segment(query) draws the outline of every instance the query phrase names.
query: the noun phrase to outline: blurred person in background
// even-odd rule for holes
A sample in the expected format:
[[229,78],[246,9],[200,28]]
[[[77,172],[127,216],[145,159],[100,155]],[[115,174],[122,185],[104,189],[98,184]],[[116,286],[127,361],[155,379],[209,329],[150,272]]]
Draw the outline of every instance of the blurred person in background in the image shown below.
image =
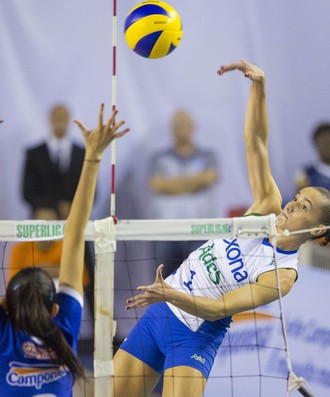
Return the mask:
[[23,180],[22,187],[24,200],[30,205],[32,213],[36,210],[43,209],[51,209],[56,211],[58,219],[66,219],[68,215],[81,172],[85,152],[84,148],[74,143],[69,135],[68,126],[70,119],[69,109],[64,104],[57,104],[50,110],[50,135],[45,141],[36,146],[27,149],[25,156],[25,162],[23,172]]
[[[171,124],[172,146],[153,155],[150,167],[150,174],[149,185],[153,195],[151,207],[151,215],[153,219],[210,218],[214,207],[213,194],[212,188],[218,179],[218,172],[215,154],[210,150],[202,148],[194,143],[195,126],[191,115],[187,111],[179,109],[174,113]],[[155,254],[157,259],[167,264],[166,275],[172,273],[178,267],[191,251],[201,244],[201,241],[190,242],[166,241],[155,243]]]
[[316,127],[312,135],[312,139],[313,145],[316,150],[318,159],[315,163],[311,163],[304,166],[297,172],[295,180],[296,192],[307,186],[318,186],[323,187],[329,190],[330,188],[330,123],[322,123]]

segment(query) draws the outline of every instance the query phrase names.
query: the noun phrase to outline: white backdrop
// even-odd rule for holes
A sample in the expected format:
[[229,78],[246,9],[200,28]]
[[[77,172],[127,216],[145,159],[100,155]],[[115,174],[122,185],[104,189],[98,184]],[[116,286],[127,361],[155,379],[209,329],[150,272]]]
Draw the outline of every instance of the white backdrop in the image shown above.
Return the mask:
[[[245,107],[250,83],[236,73],[219,78],[215,73],[221,64],[244,58],[263,67],[268,78],[268,103],[270,123],[270,142],[272,169],[285,198],[293,193],[293,174],[299,165],[316,157],[310,143],[310,134],[315,123],[329,118],[330,68],[329,50],[330,28],[328,19],[330,12],[330,0],[268,0],[190,0],[172,0],[171,4],[178,10],[183,20],[184,34],[180,46],[167,58],[156,60],[147,60],[138,56],[127,47],[122,32],[125,16],[137,0],[118,0],[118,98],[119,118],[126,118],[131,134],[118,143],[117,189],[119,201],[117,215],[122,218],[147,216],[148,196],[145,175],[146,161],[154,149],[166,146],[169,142],[169,117],[178,106],[192,111],[197,125],[196,140],[204,146],[214,148],[218,155],[221,178],[216,191],[218,199],[213,216],[224,216],[228,207],[249,202],[250,195],[246,177],[242,131]],[[24,148],[45,138],[48,133],[48,110],[54,103],[64,102],[69,105],[73,117],[82,119],[90,128],[95,125],[99,104],[104,101],[109,112],[111,108],[112,39],[112,0],[70,0],[62,1],[28,0],[0,0],[0,116],[6,121],[0,128],[0,175],[1,180],[0,219],[22,219],[28,216],[27,208],[21,199],[20,186]],[[109,213],[108,202],[110,177],[108,157],[102,167],[97,205],[93,217],[103,217]],[[79,131],[73,125],[72,134],[80,141]]]
[[[132,132],[117,144],[117,215],[121,218],[148,217],[148,190],[146,180],[146,163],[152,151],[169,144],[169,120],[172,113],[179,106],[193,112],[197,127],[196,138],[201,145],[214,148],[217,152],[221,177],[216,189],[218,199],[213,216],[225,216],[228,207],[249,203],[250,194],[246,176],[243,137],[243,120],[250,82],[235,73],[219,78],[216,73],[221,64],[244,58],[262,67],[266,71],[270,128],[270,153],[273,172],[285,198],[293,194],[293,174],[300,164],[316,159],[310,143],[310,132],[317,122],[330,119],[330,60],[329,51],[330,29],[330,0],[189,0],[170,0],[171,4],[178,10],[183,20],[184,34],[180,46],[167,58],[156,60],[147,60],[136,55],[125,44],[122,32],[125,16],[137,0],[118,0],[118,56],[117,61],[119,118],[125,118]],[[21,175],[24,150],[48,136],[48,109],[57,102],[64,102],[70,106],[72,117],[79,118],[90,128],[96,123],[99,104],[104,101],[110,114],[111,107],[112,73],[112,0],[0,0],[0,117],[6,121],[0,127],[0,219],[23,219],[28,217],[28,209],[21,198]],[[102,165],[94,218],[104,217],[109,214],[110,164],[110,152]],[[81,139],[77,129],[72,125],[72,133],[77,141]],[[321,352],[316,345],[314,352],[316,356]]]

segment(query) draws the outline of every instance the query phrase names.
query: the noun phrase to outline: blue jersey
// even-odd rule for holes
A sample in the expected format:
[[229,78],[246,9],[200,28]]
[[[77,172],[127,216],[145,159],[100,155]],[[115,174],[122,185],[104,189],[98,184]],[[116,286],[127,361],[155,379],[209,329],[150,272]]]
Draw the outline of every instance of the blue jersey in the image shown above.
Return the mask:
[[[52,352],[49,352],[41,340],[25,333],[21,331],[15,331],[9,321],[8,316],[0,305],[0,396],[9,397],[36,397],[40,396],[55,397],[71,397],[72,393],[73,377],[66,367],[55,365],[52,359]],[[59,305],[59,312],[54,320],[61,329],[74,352],[77,353],[78,336],[81,322],[82,304],[82,297],[76,291],[66,287],[60,287],[57,297],[57,301]]]

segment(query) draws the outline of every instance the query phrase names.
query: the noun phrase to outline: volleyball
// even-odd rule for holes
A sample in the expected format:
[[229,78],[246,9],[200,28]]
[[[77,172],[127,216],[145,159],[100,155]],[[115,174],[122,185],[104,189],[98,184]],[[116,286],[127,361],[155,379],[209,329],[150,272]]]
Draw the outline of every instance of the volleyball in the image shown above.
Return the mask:
[[143,57],[151,59],[161,58],[166,56],[172,52],[179,44],[183,33],[181,18],[175,9],[170,5],[162,1],[145,1],[138,4],[130,10],[126,18],[124,31],[127,44],[134,52]]

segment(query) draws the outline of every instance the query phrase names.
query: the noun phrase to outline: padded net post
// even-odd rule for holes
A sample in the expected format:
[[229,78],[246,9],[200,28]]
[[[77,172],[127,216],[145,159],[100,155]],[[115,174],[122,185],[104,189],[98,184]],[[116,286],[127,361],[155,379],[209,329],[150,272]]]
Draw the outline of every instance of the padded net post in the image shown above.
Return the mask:
[[100,396],[111,395],[112,386],[113,364],[113,358],[112,341],[115,334],[116,323],[113,319],[114,299],[114,254],[116,249],[115,232],[115,226],[112,217],[106,219],[94,222],[95,234],[95,250],[96,254],[95,271],[95,289],[94,293],[95,305],[95,323],[94,327],[95,331],[94,358],[94,396]]

